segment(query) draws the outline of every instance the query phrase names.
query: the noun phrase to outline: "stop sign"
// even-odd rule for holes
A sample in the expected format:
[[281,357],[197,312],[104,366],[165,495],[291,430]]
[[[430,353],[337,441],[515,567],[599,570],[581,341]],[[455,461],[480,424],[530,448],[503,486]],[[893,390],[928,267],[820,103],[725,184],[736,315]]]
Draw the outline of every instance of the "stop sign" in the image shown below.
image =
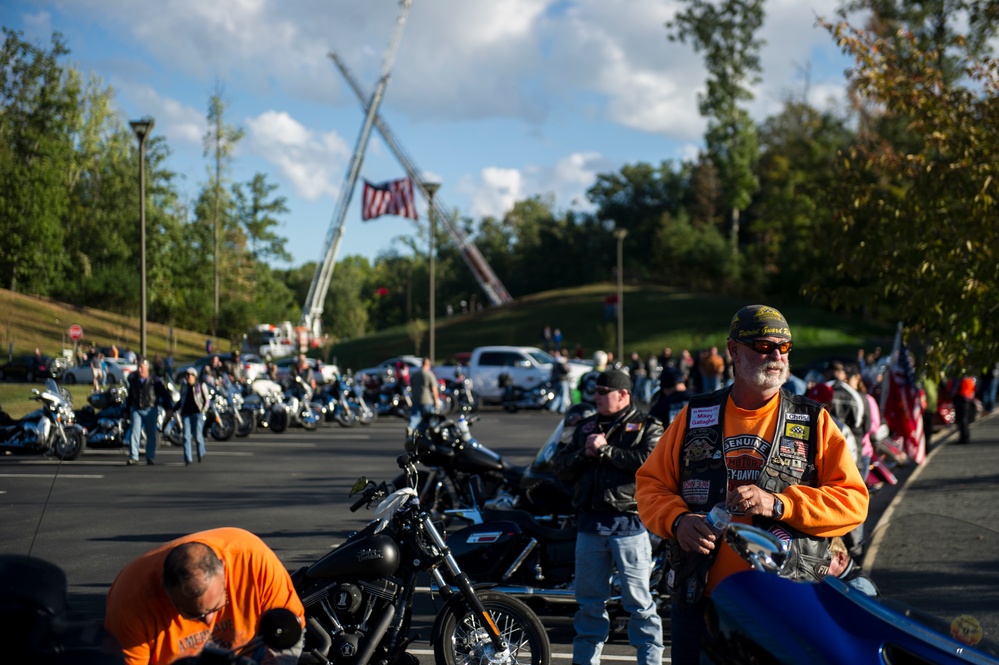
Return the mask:
[[68,335],[71,340],[78,341],[83,338],[83,330],[81,326],[74,324],[69,327],[68,331]]

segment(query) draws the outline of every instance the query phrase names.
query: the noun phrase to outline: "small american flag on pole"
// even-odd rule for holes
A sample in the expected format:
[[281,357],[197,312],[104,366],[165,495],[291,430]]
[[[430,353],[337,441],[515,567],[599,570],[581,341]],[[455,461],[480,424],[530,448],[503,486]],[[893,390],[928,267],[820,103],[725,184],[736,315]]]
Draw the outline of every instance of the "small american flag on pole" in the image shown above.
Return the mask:
[[367,221],[383,215],[395,215],[414,219],[418,219],[415,203],[413,183],[409,177],[402,179],[376,184],[364,181],[362,209],[362,220]]

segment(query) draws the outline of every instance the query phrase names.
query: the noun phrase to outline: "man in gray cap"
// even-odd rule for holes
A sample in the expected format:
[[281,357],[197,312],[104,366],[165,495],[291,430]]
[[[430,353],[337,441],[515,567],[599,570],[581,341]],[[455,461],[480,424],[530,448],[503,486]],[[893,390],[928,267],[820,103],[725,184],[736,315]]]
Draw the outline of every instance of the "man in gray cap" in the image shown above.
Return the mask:
[[817,402],[780,390],[788,375],[792,336],[784,316],[771,306],[753,305],[738,310],[731,322],[727,345],[735,370],[733,386],[714,393],[694,396],[675,419],[636,476],[636,498],[641,519],[652,532],[671,539],[669,585],[671,589],[671,656],[673,664],[697,663],[706,631],[704,621],[705,599],[726,576],[749,567],[705,521],[705,516],[717,503],[728,509],[733,522],[757,525],[789,543],[791,555],[782,575],[795,579],[820,580],[829,570],[828,538],[848,533],[867,518],[868,492],[838,427]]
[[661,421],[648,417],[632,404],[632,382],[626,373],[608,368],[597,377],[595,391],[597,414],[579,421],[570,441],[559,445],[553,460],[553,468],[558,478],[573,487],[573,505],[578,512],[578,531],[575,554],[575,597],[579,607],[574,620],[575,632],[572,663],[582,665],[599,665],[603,645],[609,636],[610,623],[606,605],[612,594],[610,580],[615,566],[620,574],[622,606],[631,616],[628,626],[629,641],[637,650],[637,662],[643,665],[660,665],[663,651],[662,626],[649,586],[651,571],[651,546],[648,533],[638,516],[635,498],[635,472],[649,456],[663,432]]

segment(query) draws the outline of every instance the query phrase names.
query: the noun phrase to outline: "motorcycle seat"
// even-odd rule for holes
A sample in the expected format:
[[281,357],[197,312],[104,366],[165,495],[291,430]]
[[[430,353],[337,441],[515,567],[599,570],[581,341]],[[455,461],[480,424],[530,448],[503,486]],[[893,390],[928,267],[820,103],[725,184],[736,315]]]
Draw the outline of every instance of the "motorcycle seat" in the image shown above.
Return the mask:
[[515,523],[526,533],[546,543],[552,543],[576,541],[577,531],[575,526],[563,529],[556,529],[539,524],[529,512],[516,509],[500,509],[482,508],[481,513],[485,521],[510,521]]

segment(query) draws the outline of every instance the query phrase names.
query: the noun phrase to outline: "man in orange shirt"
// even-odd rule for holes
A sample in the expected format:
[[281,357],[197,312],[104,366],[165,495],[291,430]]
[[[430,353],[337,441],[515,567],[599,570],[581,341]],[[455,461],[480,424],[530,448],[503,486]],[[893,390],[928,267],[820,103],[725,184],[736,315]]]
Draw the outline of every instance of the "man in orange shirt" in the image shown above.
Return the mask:
[[736,371],[731,389],[691,397],[636,475],[636,497],[640,518],[650,531],[671,540],[671,656],[673,664],[697,663],[704,634],[705,599],[722,578],[749,567],[709,526],[703,517],[719,502],[726,505],[734,521],[760,526],[790,543],[791,556],[783,574],[796,579],[820,579],[828,572],[828,538],[849,532],[866,519],[869,499],[866,487],[836,425],[818,403],[780,390],[789,372],[788,355],[793,345],[786,319],[773,307],[754,305],[741,308],[732,319],[727,347]]
[[[144,554],[130,563],[119,573],[108,594],[105,627],[122,647],[126,665],[167,665],[182,657],[197,656],[206,645],[229,649],[241,647],[255,636],[260,615],[271,608],[287,608],[297,615],[303,626],[304,608],[294,589],[290,576],[274,552],[255,535],[238,528],[219,528],[183,537]],[[295,665],[302,650],[304,637],[296,646],[284,651],[262,653],[264,664]]]

